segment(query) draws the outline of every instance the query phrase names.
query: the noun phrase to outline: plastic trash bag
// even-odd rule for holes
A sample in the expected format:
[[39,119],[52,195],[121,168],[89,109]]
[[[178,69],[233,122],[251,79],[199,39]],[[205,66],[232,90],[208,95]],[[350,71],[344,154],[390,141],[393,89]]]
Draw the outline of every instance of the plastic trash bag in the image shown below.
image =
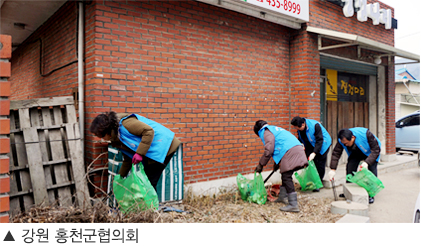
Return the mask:
[[254,175],[254,179],[252,180],[245,178],[240,172],[237,176],[237,183],[240,193],[241,197],[243,201],[252,202],[259,204],[265,204],[267,200],[267,192],[264,186],[264,184],[262,176],[259,172],[257,175],[255,171]]
[[380,179],[379,179],[370,171],[366,168],[362,168],[362,170],[358,172],[353,172],[353,174],[349,174],[346,176],[346,180],[350,182],[354,183],[364,188],[368,193],[370,197],[373,197],[384,188],[384,186]]
[[139,163],[138,165],[132,165],[132,168],[128,175],[124,179],[119,175],[115,176],[113,184],[113,188],[114,194],[119,206],[119,209],[124,213],[133,212],[141,210],[154,209],[154,210],[158,209],[159,203],[157,194],[155,190],[151,184],[144,171],[143,164]]
[[318,189],[323,187],[323,185],[314,162],[315,161],[308,161],[309,165],[300,172],[301,173],[295,172],[294,174],[300,185],[302,191],[305,191]]

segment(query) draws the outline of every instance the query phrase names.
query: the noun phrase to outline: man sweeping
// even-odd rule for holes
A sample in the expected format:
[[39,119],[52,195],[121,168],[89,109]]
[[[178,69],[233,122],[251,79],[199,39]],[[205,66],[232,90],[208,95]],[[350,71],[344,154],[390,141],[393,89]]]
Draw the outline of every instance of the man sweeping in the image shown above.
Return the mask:
[[254,126],[254,132],[262,141],[265,147],[264,152],[260,159],[255,171],[260,173],[271,158],[275,161],[274,170],[280,169],[282,184],[278,199],[274,202],[282,202],[288,205],[280,208],[281,211],[292,212],[299,212],[299,209],[297,201],[297,194],[294,187],[292,176],[294,172],[305,167],[308,163],[302,146],[295,136],[288,131],[280,127],[269,125],[263,120],[257,120]]

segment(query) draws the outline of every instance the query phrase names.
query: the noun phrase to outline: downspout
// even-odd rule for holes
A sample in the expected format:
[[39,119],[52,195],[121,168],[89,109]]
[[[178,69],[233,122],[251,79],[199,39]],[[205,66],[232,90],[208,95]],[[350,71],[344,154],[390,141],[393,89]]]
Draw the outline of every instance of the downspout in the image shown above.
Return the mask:
[[84,53],[84,4],[82,0],[78,2],[79,7],[78,22],[78,106],[79,122],[81,145],[82,155],[82,159],[84,162],[84,69],[83,71],[84,65],[83,61]]

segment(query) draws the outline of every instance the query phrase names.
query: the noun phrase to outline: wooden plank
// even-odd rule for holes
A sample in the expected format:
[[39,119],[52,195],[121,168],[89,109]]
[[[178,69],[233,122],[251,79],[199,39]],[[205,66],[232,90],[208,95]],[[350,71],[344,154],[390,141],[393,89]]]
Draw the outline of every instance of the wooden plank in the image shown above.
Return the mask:
[[[338,102],[336,101],[335,100],[333,105],[332,106],[333,118],[332,129],[331,127],[332,132],[331,137],[337,139],[337,135],[338,131],[337,127],[338,115]],[[335,143],[336,144],[337,140]]]
[[[346,113],[349,107],[346,106],[348,106],[348,102],[344,102],[340,101],[341,102],[338,102],[338,116],[337,132],[335,138],[335,146],[338,141],[337,136],[338,132],[342,129],[347,127],[346,126],[347,117]],[[346,156],[346,152],[344,150],[343,152],[340,159],[339,158],[338,164],[345,164],[347,158],[343,156]]]
[[[72,123],[66,124],[66,131],[70,152],[70,157],[72,161],[72,170],[75,184],[76,192],[76,196],[78,201],[78,205],[82,207],[90,206],[90,198],[85,173],[86,175],[84,162],[82,154],[80,135],[78,123]],[[69,140],[71,139],[80,139],[78,140]]]
[[[47,186],[47,190],[50,191],[48,190],[56,189],[62,187],[66,187],[72,185],[74,185],[74,182],[72,181],[67,181],[69,182],[64,182],[61,184],[57,184],[49,186]],[[28,191],[23,191],[15,193],[15,194],[9,196],[12,198],[24,195],[31,194],[33,193],[32,189]]]
[[[64,151],[63,144],[62,140],[63,140],[62,136],[61,129],[55,129],[49,131],[49,136],[52,160],[58,160],[66,158]],[[56,183],[58,184],[69,181],[69,176],[67,168],[67,164],[60,164],[53,166]],[[59,204],[62,206],[68,206],[72,205],[72,196],[70,187],[58,188]],[[55,106],[53,109],[54,120],[53,124],[61,124],[62,120],[60,107]]]
[[[45,155],[47,156],[48,162],[51,162],[52,158],[52,154],[50,144],[49,130],[48,129],[53,125],[52,118],[52,113],[49,107],[43,107],[42,110],[43,127],[48,128],[44,130],[44,135],[47,142],[46,147],[46,151]],[[50,186],[54,184],[53,176],[54,170],[53,166],[48,165],[50,166],[44,166],[44,173],[47,185],[48,186]],[[58,197],[58,191],[54,190],[48,190],[49,200],[53,200],[55,203],[56,199],[56,193]]]
[[334,118],[333,114],[334,115],[332,111],[332,104],[335,102],[331,101],[327,101],[327,124],[326,129],[331,136],[332,134],[332,127],[334,119]]
[[[49,133],[48,129],[52,124],[52,118],[50,110],[48,107],[43,107],[42,110],[43,127],[48,128],[44,130],[44,135],[47,142],[46,147],[46,152],[47,158],[48,160],[52,160],[52,156],[50,146],[48,143],[49,143]],[[48,175],[49,177],[46,176],[46,180],[48,183],[51,178],[51,169],[46,167],[47,168],[43,168],[46,170],[46,175]]]
[[48,205],[49,203],[45,179],[43,175],[35,175],[45,173],[42,165],[41,148],[39,144],[39,140],[37,130],[34,128],[23,128],[24,135],[24,139],[26,143],[26,149],[28,157],[28,162],[30,173],[33,175],[30,175],[30,180],[31,180],[34,199],[36,205],[44,204]]
[[66,105],[66,109],[67,123],[77,123],[77,120],[75,106],[73,105]]
[[[40,126],[34,127],[38,130],[46,130],[55,129],[59,129],[64,127],[64,124],[60,124],[60,125],[42,126]],[[22,132],[22,129],[20,128],[18,129],[14,129],[10,131],[11,133]]]
[[31,127],[30,117],[29,114],[29,109],[27,108],[23,108],[25,109],[20,109],[18,110],[19,114],[19,120],[20,128],[27,128]]
[[356,109],[358,117],[358,122],[356,119],[356,122],[357,126],[362,127],[364,127],[364,103],[362,102],[358,102],[356,106],[357,106],[357,109]]
[[[44,167],[45,168],[50,166],[50,165],[66,163],[72,161],[70,160],[72,159],[68,158],[66,159],[51,161],[42,162],[42,164]],[[14,166],[10,167],[10,171],[21,170],[25,169],[29,169],[29,165],[27,165],[23,167],[16,167]]]
[[[18,187],[17,183],[18,181],[16,176],[19,175],[19,172],[14,172],[15,165],[18,166],[16,152],[15,138],[13,133],[11,133],[10,136],[10,153],[8,154],[9,158],[10,181],[10,195],[18,193]],[[10,201],[9,207],[10,205],[10,213],[13,215],[17,213],[21,210],[19,198],[13,198],[11,197],[9,203]],[[14,111],[10,111],[10,128],[11,130],[16,128],[15,119],[15,113]]]
[[[48,145],[47,142],[48,138],[43,130],[39,131],[37,130],[38,135],[39,139],[39,143],[42,155],[42,162],[48,162],[49,160],[47,145]],[[42,116],[41,112],[43,112],[37,108],[31,108],[29,109],[30,113],[30,117],[32,128],[36,129],[40,127],[41,127],[41,121]],[[42,164],[46,186],[49,186],[53,184],[50,167],[49,166],[45,167]],[[50,190],[46,193],[48,193],[48,198],[49,204],[53,204],[55,201],[55,195],[53,190]],[[44,123],[43,119],[42,123]]]
[[352,118],[349,114],[350,106],[349,102],[343,102],[343,116],[342,114],[343,120],[343,127],[341,128],[348,128],[352,127],[353,123],[353,116]]
[[358,102],[353,102],[354,108],[354,127],[361,127],[360,123],[361,121],[360,119],[359,104]]
[[[28,156],[27,152],[24,138],[23,133],[15,134],[15,142],[17,159],[19,168],[28,165]],[[19,191],[27,191],[32,189],[31,177],[29,171],[30,170],[23,170],[19,172],[19,179],[18,188],[21,187]],[[19,128],[26,127],[30,127],[29,109],[18,109]],[[29,209],[34,203],[34,199],[32,195],[23,196],[23,206],[25,210]]]
[[336,124],[337,119],[334,117],[336,117],[336,113],[334,112],[332,112],[332,104],[335,103],[337,104],[339,102],[335,101],[327,101],[327,121],[326,119],[327,124],[326,129],[332,138],[332,146],[329,148],[328,153],[326,165],[329,166],[331,159],[331,155],[334,145],[335,147],[336,140],[334,136],[335,136],[335,134],[332,129],[333,125]]
[[[337,115],[338,120],[337,125],[337,131],[341,130],[341,129],[345,128],[344,115],[344,106],[345,102],[338,102],[338,107],[337,111],[338,117]],[[337,133],[336,134],[337,136]],[[337,140],[337,137],[336,138]]]
[[369,104],[370,103],[367,102],[363,103],[364,119],[364,126],[365,128],[369,128]]
[[66,96],[68,97],[63,97],[43,98],[24,100],[14,101],[15,100],[10,101],[10,109],[19,109],[37,107],[46,107],[60,105],[73,105],[74,101],[72,96]]

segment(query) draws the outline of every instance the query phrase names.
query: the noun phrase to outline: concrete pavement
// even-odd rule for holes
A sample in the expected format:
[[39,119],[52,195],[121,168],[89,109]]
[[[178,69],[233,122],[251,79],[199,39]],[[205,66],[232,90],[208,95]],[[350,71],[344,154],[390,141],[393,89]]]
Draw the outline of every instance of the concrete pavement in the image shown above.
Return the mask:
[[[371,223],[411,223],[413,220],[412,216],[416,200],[420,191],[420,168],[418,164],[418,160],[416,155],[402,155],[396,154],[397,160],[392,162],[380,162],[378,166],[378,177],[383,183],[385,188],[376,195],[374,204],[368,204],[369,210],[368,216]],[[311,192],[316,197],[334,197],[331,184],[327,178],[327,173],[331,169],[327,168],[325,177],[323,181],[324,187],[318,192]],[[345,182],[345,165],[339,165],[335,179],[335,183],[337,195],[343,193],[343,188],[342,186]],[[340,202],[346,199],[338,197]]]
[[395,172],[394,173],[390,172],[383,174],[379,177],[385,186],[386,187],[375,196],[375,202],[369,205],[369,212],[368,216],[370,217],[372,223],[413,223],[413,213],[416,200],[420,192],[420,167],[411,167],[413,168],[402,169]]

